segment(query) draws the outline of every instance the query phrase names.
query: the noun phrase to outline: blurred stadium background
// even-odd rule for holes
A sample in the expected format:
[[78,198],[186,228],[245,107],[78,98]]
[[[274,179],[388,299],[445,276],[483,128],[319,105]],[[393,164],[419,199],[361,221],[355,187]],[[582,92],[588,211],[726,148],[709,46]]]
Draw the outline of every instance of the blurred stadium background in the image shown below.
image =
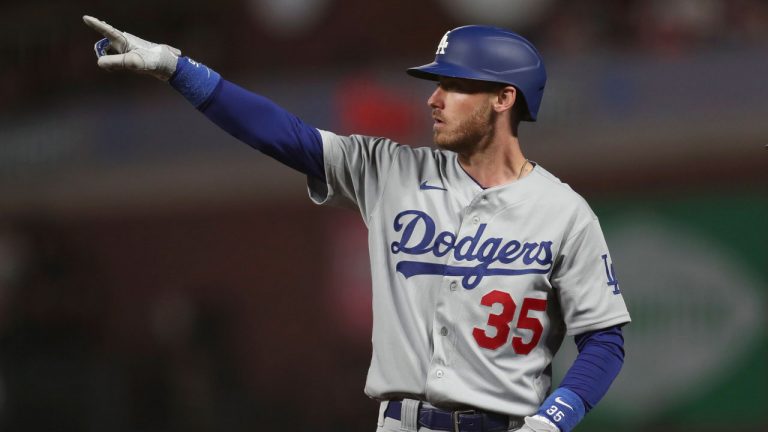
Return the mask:
[[[258,0],[113,2],[32,0],[0,3],[0,431],[242,431],[265,430],[374,431],[377,406],[362,393],[370,352],[369,286],[364,226],[355,212],[314,207],[306,197],[303,178],[216,129],[167,86],[152,79],[99,71],[91,47],[98,37],[79,18],[88,13],[149,40],[170,43],[239,84],[270,97],[314,125],[339,132],[389,136],[411,145],[429,145],[430,118],[425,102],[433,85],[406,77],[403,69],[429,61],[444,30],[468,23],[498,24],[527,35],[543,51],[550,77],[538,123],[523,125],[520,136],[527,154],[586,196],[601,219],[634,322],[627,329],[627,363],[616,384],[579,430],[768,431],[768,341],[766,315],[768,287],[768,150],[768,2],[761,0],[442,0],[369,2],[350,0]],[[560,375],[575,353],[568,340],[556,370]]]

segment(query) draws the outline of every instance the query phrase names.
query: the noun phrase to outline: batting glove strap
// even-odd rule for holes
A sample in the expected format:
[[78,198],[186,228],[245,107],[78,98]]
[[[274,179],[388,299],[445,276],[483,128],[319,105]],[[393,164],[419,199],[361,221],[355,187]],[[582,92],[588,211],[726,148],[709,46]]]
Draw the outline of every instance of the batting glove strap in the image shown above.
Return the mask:
[[577,394],[566,388],[561,387],[557,389],[544,401],[536,415],[546,418],[552,423],[556,425],[561,432],[569,432],[581,421],[585,414],[586,410],[583,402]]
[[185,98],[197,108],[205,102],[212,94],[221,79],[220,75],[215,71],[202,64],[184,56],[179,58],[176,67],[176,71],[169,81],[172,87],[182,94]]

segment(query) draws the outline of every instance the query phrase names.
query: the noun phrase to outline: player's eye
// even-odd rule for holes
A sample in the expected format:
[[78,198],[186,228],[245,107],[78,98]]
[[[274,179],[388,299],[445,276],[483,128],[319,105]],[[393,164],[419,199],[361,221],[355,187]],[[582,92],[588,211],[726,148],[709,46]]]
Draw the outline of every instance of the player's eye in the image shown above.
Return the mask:
[[436,85],[446,91],[465,92],[466,90],[460,81],[456,80],[442,80]]

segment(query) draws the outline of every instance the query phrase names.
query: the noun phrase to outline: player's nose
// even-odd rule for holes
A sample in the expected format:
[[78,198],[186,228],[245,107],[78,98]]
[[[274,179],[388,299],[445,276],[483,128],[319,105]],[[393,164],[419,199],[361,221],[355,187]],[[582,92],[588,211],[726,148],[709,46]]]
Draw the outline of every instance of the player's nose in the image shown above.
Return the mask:
[[429,107],[434,109],[437,108],[443,108],[444,102],[444,91],[441,86],[438,85],[430,97],[428,98],[427,103]]

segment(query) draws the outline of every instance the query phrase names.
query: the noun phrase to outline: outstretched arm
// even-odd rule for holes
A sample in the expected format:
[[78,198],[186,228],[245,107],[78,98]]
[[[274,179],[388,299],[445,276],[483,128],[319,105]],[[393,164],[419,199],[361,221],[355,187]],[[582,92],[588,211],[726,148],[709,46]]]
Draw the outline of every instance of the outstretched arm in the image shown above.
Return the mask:
[[89,16],[83,16],[84,23],[106,37],[95,44],[99,67],[108,70],[124,70],[151,75],[163,81],[167,81],[209,119],[233,136],[282,163],[307,175],[325,181],[322,146],[322,141],[318,130],[307,125],[294,115],[283,109],[268,99],[243,89],[221,78],[219,74],[205,66],[181,55],[181,51],[168,45],[152,43],[125,32],[121,32],[105,22]]

